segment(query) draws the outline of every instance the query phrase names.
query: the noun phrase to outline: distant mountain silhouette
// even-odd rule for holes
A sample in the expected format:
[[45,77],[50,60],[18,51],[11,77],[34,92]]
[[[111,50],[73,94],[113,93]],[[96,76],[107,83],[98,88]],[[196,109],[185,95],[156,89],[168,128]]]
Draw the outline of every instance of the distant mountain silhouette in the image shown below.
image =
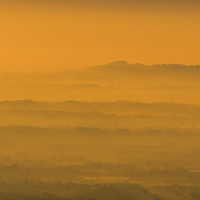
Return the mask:
[[113,71],[113,70],[118,71],[122,71],[129,70],[127,71],[134,70],[138,70],[147,69],[150,67],[146,66],[145,66],[139,63],[134,64],[130,64],[125,61],[121,60],[123,61],[117,61],[109,63],[105,65],[100,65],[93,67],[92,67],[87,70],[92,71]]
[[200,72],[200,65],[192,65],[174,64],[164,64],[148,65],[144,65],[140,63],[130,64],[125,61],[121,60],[123,61],[117,61],[109,63],[105,65],[100,65],[86,69],[88,70],[86,71],[95,72],[118,72],[122,73],[121,72],[125,73],[128,72],[128,73],[136,71],[168,71],[172,72],[172,71],[176,72],[185,71],[189,71],[194,72],[192,71],[198,72],[196,71]]

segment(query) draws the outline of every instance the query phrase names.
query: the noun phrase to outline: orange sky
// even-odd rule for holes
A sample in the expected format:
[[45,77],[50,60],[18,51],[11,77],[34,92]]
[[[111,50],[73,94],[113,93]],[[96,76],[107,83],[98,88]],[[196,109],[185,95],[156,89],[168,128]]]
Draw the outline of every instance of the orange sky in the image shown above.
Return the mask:
[[82,68],[110,62],[117,60],[125,60],[131,63],[139,62],[147,64],[166,63],[200,64],[200,39],[199,35],[200,29],[199,25],[200,19],[200,15],[197,11],[200,7],[198,1],[173,1],[165,1],[152,0],[150,5],[147,0],[137,1],[112,1],[91,1],[87,0],[84,4],[79,1],[62,1],[47,1],[43,0],[43,4],[36,0],[32,0],[32,4],[22,0],[17,3],[9,0],[9,4],[0,4],[0,69],[11,71],[49,71]]

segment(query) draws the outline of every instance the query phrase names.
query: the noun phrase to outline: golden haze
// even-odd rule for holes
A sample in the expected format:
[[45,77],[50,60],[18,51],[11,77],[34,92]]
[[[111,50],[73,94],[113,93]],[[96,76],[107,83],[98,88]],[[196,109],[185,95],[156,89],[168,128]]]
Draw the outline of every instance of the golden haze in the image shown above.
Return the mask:
[[155,1],[151,5],[143,2],[143,4],[126,2],[125,7],[119,0],[117,5],[122,7],[116,7],[110,3],[95,3],[100,7],[89,6],[92,3],[86,1],[86,5],[72,3],[64,4],[43,2],[44,4],[32,0],[33,4],[24,3],[25,1],[18,3],[9,3],[5,4],[1,3],[0,20],[1,24],[0,41],[1,45],[0,52],[0,69],[6,71],[60,71],[68,69],[78,69],[105,63],[117,60],[126,60],[131,63],[135,63],[140,62],[145,64],[166,63],[199,64],[200,60],[198,54],[200,46],[200,40],[198,36],[199,30],[199,14],[195,11],[191,11],[193,7],[183,4],[186,7],[177,6],[165,3],[163,6]]
[[200,108],[200,61],[199,52],[200,48],[199,29],[199,1],[193,0],[84,0],[1,0],[0,5],[0,161],[0,199],[7,200],[200,200]]

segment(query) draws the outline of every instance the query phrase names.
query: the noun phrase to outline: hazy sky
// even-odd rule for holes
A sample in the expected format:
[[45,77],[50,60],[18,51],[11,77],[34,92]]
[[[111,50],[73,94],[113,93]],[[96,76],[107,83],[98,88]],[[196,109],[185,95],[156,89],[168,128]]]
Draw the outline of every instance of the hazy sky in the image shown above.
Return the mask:
[[200,3],[196,0],[129,0],[43,0],[2,0],[0,4],[0,69],[12,71],[46,71],[72,69],[87,67],[119,60],[125,60],[131,63],[139,62],[147,64],[162,63],[200,64],[200,39],[199,35],[200,29],[200,13],[199,15]]

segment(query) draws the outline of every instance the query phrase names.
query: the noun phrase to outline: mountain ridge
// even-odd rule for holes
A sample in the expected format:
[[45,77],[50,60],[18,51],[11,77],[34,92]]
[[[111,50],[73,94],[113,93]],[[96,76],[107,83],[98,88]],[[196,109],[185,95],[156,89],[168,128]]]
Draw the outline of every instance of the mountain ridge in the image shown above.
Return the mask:
[[95,71],[95,70],[99,71],[103,71],[108,70],[106,71],[112,70],[125,71],[123,70],[134,71],[134,70],[141,71],[139,70],[143,71],[143,70],[147,71],[168,70],[173,71],[178,70],[178,71],[182,70],[187,71],[200,71],[200,65],[193,65],[175,64],[162,64],[146,65],[139,63],[130,64],[127,62],[123,60],[119,60],[121,61],[116,61],[103,65],[99,65],[92,67],[86,69],[86,71]]

